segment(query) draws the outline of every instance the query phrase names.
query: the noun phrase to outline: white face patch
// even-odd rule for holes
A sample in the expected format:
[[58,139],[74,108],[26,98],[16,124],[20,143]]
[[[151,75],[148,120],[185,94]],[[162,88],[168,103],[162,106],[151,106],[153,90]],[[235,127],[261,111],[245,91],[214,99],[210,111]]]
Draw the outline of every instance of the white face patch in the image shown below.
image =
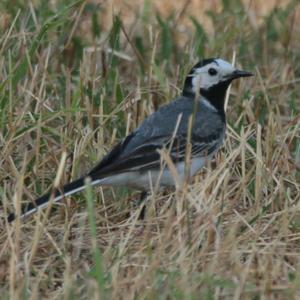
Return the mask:
[[[216,59],[216,60],[202,67],[196,68],[193,73],[194,74],[188,75],[193,77],[192,82],[192,89],[196,94],[196,89],[199,88],[208,89],[212,86],[217,84],[220,82],[227,80],[227,76],[231,74],[235,71],[235,68],[229,63],[221,59]],[[216,74],[210,74],[209,70],[213,68],[216,72]]]

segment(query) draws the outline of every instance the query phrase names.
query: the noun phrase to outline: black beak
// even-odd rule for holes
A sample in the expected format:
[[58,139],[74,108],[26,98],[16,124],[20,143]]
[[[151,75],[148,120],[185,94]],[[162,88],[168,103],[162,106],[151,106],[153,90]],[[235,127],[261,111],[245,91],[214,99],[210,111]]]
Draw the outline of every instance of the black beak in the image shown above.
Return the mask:
[[250,72],[240,70],[236,69],[233,73],[229,75],[230,79],[236,79],[241,77],[245,77],[254,76],[254,74]]

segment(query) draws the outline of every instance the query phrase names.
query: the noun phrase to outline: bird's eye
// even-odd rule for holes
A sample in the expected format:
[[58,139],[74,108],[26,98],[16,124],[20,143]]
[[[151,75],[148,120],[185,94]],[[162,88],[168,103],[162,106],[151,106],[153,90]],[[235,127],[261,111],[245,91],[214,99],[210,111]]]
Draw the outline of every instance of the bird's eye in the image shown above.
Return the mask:
[[209,68],[208,73],[212,76],[216,75],[217,74],[217,70],[214,68]]

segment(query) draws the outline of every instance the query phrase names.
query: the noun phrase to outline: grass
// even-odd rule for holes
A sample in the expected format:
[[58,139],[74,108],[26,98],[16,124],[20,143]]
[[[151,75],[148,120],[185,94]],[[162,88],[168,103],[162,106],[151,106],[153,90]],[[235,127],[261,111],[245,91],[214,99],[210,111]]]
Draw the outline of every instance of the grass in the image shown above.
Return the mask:
[[[2,0],[0,6],[1,33],[0,54],[0,180],[1,218],[0,241],[0,299],[296,299],[300,297],[300,205],[300,87],[299,3],[290,0],[287,6],[271,8],[263,18],[251,5],[246,6],[239,1],[222,1],[220,9],[207,12],[207,17],[212,20],[213,28],[209,28],[199,19],[185,11],[190,2],[166,18],[156,12],[150,0],[134,11],[132,24],[123,16],[116,13],[110,26],[107,22],[108,15],[105,5],[97,5],[92,1],[14,1]],[[31,200],[49,190],[54,181],[62,184],[77,178],[96,164],[113,145],[162,104],[179,94],[187,71],[199,58],[217,56],[230,60],[234,54],[241,68],[257,73],[255,78],[240,81],[232,86],[227,109],[228,126],[226,142],[213,161],[194,178],[186,190],[150,195],[146,219],[138,221],[139,209],[134,205],[138,192],[120,188],[92,188],[30,218],[9,225],[4,221],[8,211],[18,211],[22,202]]]

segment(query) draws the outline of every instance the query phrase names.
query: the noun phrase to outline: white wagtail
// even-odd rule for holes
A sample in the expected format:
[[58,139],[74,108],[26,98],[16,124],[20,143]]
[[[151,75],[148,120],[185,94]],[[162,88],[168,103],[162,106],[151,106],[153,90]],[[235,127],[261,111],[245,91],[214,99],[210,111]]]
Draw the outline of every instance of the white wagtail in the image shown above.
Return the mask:
[[[120,142],[101,160],[99,164],[86,175],[33,201],[23,209],[21,217],[28,215],[47,205],[50,199],[56,202],[85,188],[85,179],[89,176],[91,185],[116,186],[126,186],[148,192],[156,184],[161,188],[175,185],[175,179],[170,165],[163,165],[161,151],[165,148],[177,172],[180,181],[184,181],[186,174],[186,158],[187,144],[189,144],[190,154],[189,176],[193,176],[208,161],[221,145],[225,136],[226,122],[224,104],[227,89],[233,80],[242,77],[252,76],[252,73],[236,69],[229,63],[219,58],[213,58],[200,61],[192,68],[185,80],[182,95],[150,115],[139,127]],[[8,220],[13,221],[16,214],[10,214]],[[194,116],[191,124],[191,116]]]

